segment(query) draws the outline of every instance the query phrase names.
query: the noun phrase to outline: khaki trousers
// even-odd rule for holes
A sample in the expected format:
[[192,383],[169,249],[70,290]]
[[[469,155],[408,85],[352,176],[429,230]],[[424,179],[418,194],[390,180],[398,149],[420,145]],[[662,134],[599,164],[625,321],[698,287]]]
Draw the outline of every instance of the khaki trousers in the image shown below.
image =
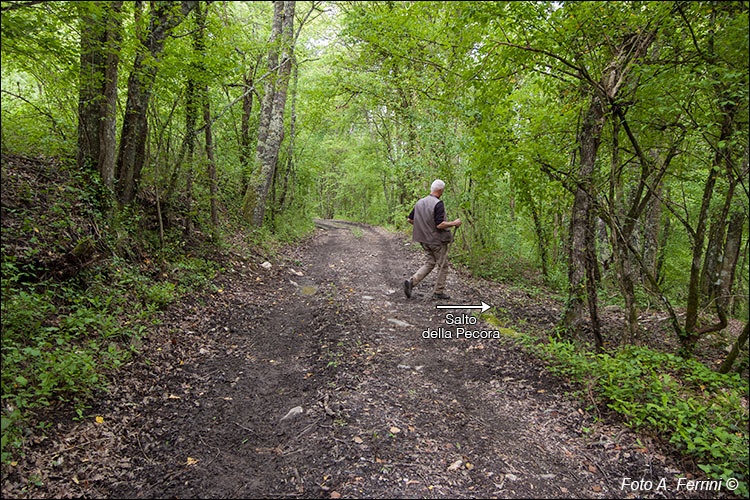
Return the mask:
[[448,268],[447,252],[449,243],[437,244],[430,244],[420,243],[425,251],[425,262],[421,268],[411,277],[412,285],[415,286],[420,282],[437,266],[438,272],[436,283],[433,293],[443,293],[445,288],[445,284]]

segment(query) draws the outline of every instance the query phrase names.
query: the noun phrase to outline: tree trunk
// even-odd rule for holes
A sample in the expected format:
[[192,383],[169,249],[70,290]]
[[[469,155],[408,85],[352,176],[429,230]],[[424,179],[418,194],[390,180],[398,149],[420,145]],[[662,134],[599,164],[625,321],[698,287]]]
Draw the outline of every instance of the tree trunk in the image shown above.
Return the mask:
[[[618,241],[615,245],[614,253],[615,257],[615,264],[618,277],[618,282],[625,304],[626,333],[622,340],[623,344],[631,343],[639,338],[640,326],[637,320],[638,316],[638,310],[635,295],[635,288],[633,280],[633,273],[630,253],[625,243]],[[615,236],[619,239],[622,236]]]
[[291,100],[290,135],[288,145],[287,160],[287,164],[282,191],[278,206],[278,210],[283,210],[285,201],[287,196],[288,184],[290,173],[293,169],[294,161],[294,143],[296,132],[296,94],[298,78],[298,68],[296,64],[296,59],[293,55],[292,59],[293,71],[292,77]]
[[[80,44],[80,72],[78,118],[78,146],[77,163],[80,168],[98,169],[99,157],[99,124],[101,107],[100,103],[103,97],[103,78],[105,55],[101,44],[106,32],[100,19],[103,15],[103,7],[101,4],[78,3],[80,22],[81,37]],[[97,15],[98,9],[102,9]]]
[[[603,351],[603,341],[601,335],[601,329],[597,303],[598,285],[600,278],[598,270],[598,260],[596,254],[596,247],[594,239],[594,235],[592,231],[588,231],[586,234],[585,271],[586,275],[586,292],[592,331],[594,338],[596,347],[599,352]],[[593,226],[590,220],[589,227]]]
[[184,146],[187,150],[186,194],[185,238],[189,240],[192,233],[192,221],[193,215],[192,211],[193,191],[192,187],[195,137],[195,125],[197,118],[198,109],[196,91],[196,86],[192,72],[188,77],[186,96],[186,134]]
[[[631,228],[635,225],[625,220],[627,216],[621,171],[619,140],[620,128],[620,121],[616,115],[612,121],[612,155],[610,171],[610,187],[609,211],[615,219],[610,221],[610,235],[612,251],[612,257],[617,277],[617,282],[625,304],[625,331],[621,340],[621,344],[631,343],[638,338],[640,328],[637,320],[638,314],[631,258],[626,241],[630,241],[631,233],[622,227]],[[638,203],[639,199],[632,202]]]
[[741,271],[740,277],[737,281],[737,285],[731,298],[732,303],[731,310],[732,315],[736,317],[739,313],[739,308],[745,295],[744,290],[744,281],[747,276],[744,272],[746,260],[747,259],[750,245],[750,238],[745,243],[744,251],[742,253],[742,260],[739,267]]
[[539,251],[541,262],[543,276],[546,278],[548,274],[547,239],[546,232],[543,227],[540,215],[540,210],[535,202],[531,193],[526,189],[521,189],[520,193],[522,198],[528,205],[531,212],[537,238],[537,243]]
[[141,171],[145,162],[145,147],[148,132],[147,113],[153,86],[158,70],[158,65],[165,41],[168,35],[197,4],[193,1],[182,1],[180,12],[175,12],[174,2],[159,1],[152,4],[147,38],[141,40],[140,46],[144,48],[138,51],[128,81],[128,94],[126,108],[123,119],[120,146],[116,162],[117,196],[121,204],[127,204],[133,201]]
[[552,265],[556,267],[558,262],[559,234],[560,218],[557,206],[557,202],[555,202],[554,210],[553,215],[553,226],[552,249]]
[[262,169],[261,159],[265,157],[267,135],[273,109],[277,77],[279,70],[278,66],[279,50],[282,38],[282,27],[284,19],[284,1],[276,0],[274,4],[274,11],[267,67],[271,73],[264,83],[264,92],[260,112],[257,133],[255,158],[243,200],[243,216],[248,222],[252,222],[257,201],[257,196],[255,183],[257,182],[258,170]]
[[586,295],[587,244],[594,229],[591,225],[591,206],[590,193],[592,188],[596,157],[600,143],[602,130],[606,119],[601,100],[598,95],[593,95],[588,109],[584,117],[579,136],[580,152],[580,166],[577,180],[577,184],[571,216],[569,240],[568,269],[568,299],[561,323],[563,327],[577,332],[583,320],[584,302]]
[[203,10],[199,1],[194,11],[197,29],[194,33],[194,55],[196,59],[195,70],[199,77],[200,91],[203,112],[205,141],[205,148],[207,160],[207,170],[209,180],[210,210],[212,237],[216,238],[218,227],[217,190],[216,165],[214,157],[213,139],[210,110],[210,101],[208,93],[208,78],[205,67],[205,33],[207,12]]
[[251,67],[246,74],[243,74],[244,92],[242,103],[241,130],[240,137],[240,158],[242,163],[243,177],[243,188],[241,195],[247,187],[248,178],[252,170],[250,143],[250,120],[252,115],[253,99],[253,92],[249,91],[254,86],[254,67]]
[[102,12],[91,12],[91,6],[83,3],[79,4],[79,11],[81,15],[81,38],[78,146],[77,161],[80,168],[92,168],[98,171],[104,185],[112,192],[114,185],[114,163],[116,147],[116,115],[117,81],[121,32],[121,20],[120,13],[123,1],[97,2],[92,7]]
[[745,324],[742,332],[736,341],[727,357],[722,363],[718,371],[720,373],[728,373],[730,370],[740,351],[748,340],[750,322]]
[[116,118],[117,114],[117,91],[119,56],[122,35],[121,28],[122,21],[121,14],[122,1],[112,2],[112,8],[107,18],[107,29],[106,60],[104,76],[104,99],[102,100],[101,119],[99,134],[100,149],[99,154],[99,170],[103,183],[114,194],[114,184],[117,136]]
[[734,282],[736,268],[741,248],[743,231],[745,216],[744,210],[738,209],[733,212],[730,218],[723,255],[718,276],[718,284],[715,291],[717,304],[726,311],[729,305],[731,292]]
[[216,166],[214,155],[212,131],[210,113],[210,102],[206,91],[204,88],[204,119],[206,123],[205,128],[205,145],[208,162],[209,192],[210,194],[210,212],[212,228],[215,234],[218,228],[218,217],[217,198],[218,194]]
[[[689,284],[684,332],[681,338],[681,350],[683,355],[687,356],[691,355],[696,342],[701,333],[707,333],[707,330],[698,332],[698,317],[701,288],[700,283],[701,261],[703,254],[705,235],[709,208],[715,185],[723,158],[729,156],[729,152],[726,147],[717,146],[711,168],[705,183],[702,202],[694,235],[693,251]],[[718,143],[726,143],[731,135],[733,127],[736,105],[729,109],[723,107],[722,112],[723,116],[720,135]]]
[[[658,281],[659,272],[658,267],[659,259],[663,245],[661,226],[661,222],[663,211],[661,199],[662,189],[662,185],[660,182],[654,189],[654,195],[651,199],[646,221],[644,240],[644,259],[647,266],[651,271],[652,275],[656,276]],[[649,282],[641,272],[641,281],[644,287],[652,293],[657,293],[651,287]]]
[[708,234],[708,239],[704,261],[700,281],[702,301],[703,305],[709,303],[713,297],[715,289],[714,284],[717,280],[722,258],[721,250],[724,243],[728,217],[737,181],[736,176],[729,172],[730,177],[729,184],[724,203],[720,211],[714,214],[712,218]]
[[281,63],[276,87],[273,97],[272,111],[263,147],[261,147],[261,133],[260,128],[256,160],[258,166],[247,192],[254,191],[254,195],[246,196],[245,216],[251,216],[252,224],[256,227],[262,227],[266,208],[266,202],[270,186],[274,176],[280,148],[284,136],[283,118],[291,67],[291,60],[293,53],[294,35],[293,30],[295,5],[293,1],[285,1],[283,9],[282,46]]
[[[672,230],[671,223],[671,219],[670,215],[665,217],[660,239],[660,245],[658,251],[658,256],[655,269],[653,271],[653,276],[655,277],[657,285],[663,283],[664,277],[663,270],[666,257],[666,249]],[[666,195],[667,204],[671,198],[670,190],[667,188]],[[654,288],[654,293],[658,293],[656,288]]]

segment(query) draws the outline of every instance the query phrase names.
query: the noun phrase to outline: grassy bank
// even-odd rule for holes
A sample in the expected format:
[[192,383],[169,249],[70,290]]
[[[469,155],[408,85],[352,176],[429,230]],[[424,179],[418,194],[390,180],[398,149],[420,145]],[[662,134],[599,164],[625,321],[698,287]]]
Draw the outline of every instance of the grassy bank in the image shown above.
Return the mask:
[[[649,429],[656,432],[680,450],[695,459],[697,464],[710,478],[726,480],[732,477],[740,481],[735,494],[745,498],[748,494],[748,404],[749,390],[747,382],[737,374],[726,375],[715,372],[699,362],[648,348],[629,345],[606,353],[596,354],[577,342],[556,337],[541,339],[505,328],[501,332],[510,337],[546,362],[552,371],[589,388],[599,404],[612,409],[624,417],[626,424],[636,429]],[[502,322],[489,313],[482,316],[489,323],[499,326]]]

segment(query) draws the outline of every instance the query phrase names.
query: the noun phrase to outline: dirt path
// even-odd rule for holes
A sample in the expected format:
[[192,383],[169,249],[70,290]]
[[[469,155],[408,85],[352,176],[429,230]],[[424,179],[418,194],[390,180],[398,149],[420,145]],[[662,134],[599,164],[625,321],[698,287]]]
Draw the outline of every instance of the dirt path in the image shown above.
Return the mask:
[[[204,305],[182,306],[172,324],[144,345],[144,358],[133,364],[128,377],[139,382],[124,384],[95,410],[104,416],[104,424],[85,423],[68,430],[68,466],[77,476],[58,478],[71,494],[118,497],[500,497],[684,497],[688,492],[634,492],[620,488],[623,477],[657,481],[664,476],[671,486],[685,469],[674,459],[605,414],[601,419],[564,394],[574,389],[546,371],[540,363],[506,340],[424,339],[424,329],[451,328],[428,295],[435,276],[428,277],[410,301],[403,297],[403,279],[420,265],[421,253],[409,250],[401,236],[382,229],[338,221],[320,221],[316,235],[268,270],[252,265],[232,267],[224,276],[221,291]],[[503,302],[510,309],[509,290],[472,280],[450,271],[447,290],[458,303]],[[535,321],[545,322],[545,314],[535,314]],[[510,315],[524,316],[524,310],[512,310]]]

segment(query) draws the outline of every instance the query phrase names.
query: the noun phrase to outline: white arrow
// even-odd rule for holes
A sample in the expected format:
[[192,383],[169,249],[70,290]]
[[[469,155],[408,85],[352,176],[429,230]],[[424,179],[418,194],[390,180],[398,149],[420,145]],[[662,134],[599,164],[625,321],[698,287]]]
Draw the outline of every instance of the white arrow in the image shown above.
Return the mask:
[[489,309],[491,306],[482,301],[480,305],[436,305],[436,309],[481,309],[482,313]]

